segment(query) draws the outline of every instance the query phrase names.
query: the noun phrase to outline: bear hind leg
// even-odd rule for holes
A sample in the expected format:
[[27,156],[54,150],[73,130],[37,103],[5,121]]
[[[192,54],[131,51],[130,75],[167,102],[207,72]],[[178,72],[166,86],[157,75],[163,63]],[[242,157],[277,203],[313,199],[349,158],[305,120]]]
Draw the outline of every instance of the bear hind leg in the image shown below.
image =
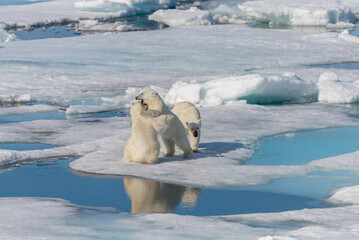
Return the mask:
[[183,158],[190,158],[192,155],[192,149],[190,145],[186,135],[184,137],[180,138],[175,138],[175,143],[183,152]]
[[165,151],[162,156],[165,157],[172,157],[174,155],[175,151],[175,144],[173,140],[168,138],[164,138],[164,136],[162,139],[165,147]]

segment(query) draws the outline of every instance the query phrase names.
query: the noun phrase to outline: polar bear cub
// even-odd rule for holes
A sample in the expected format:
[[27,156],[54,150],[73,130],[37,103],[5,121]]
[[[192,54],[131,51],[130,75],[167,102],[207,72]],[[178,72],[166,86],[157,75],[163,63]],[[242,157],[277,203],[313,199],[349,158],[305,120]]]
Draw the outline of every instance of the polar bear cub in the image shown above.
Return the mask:
[[157,162],[160,150],[160,146],[157,135],[158,135],[156,130],[153,125],[152,120],[141,115],[142,108],[143,108],[139,102],[137,102],[132,104],[130,111],[132,129],[130,138],[127,141],[125,145],[124,152],[123,160],[129,162],[145,163],[152,164]]
[[192,148],[193,152],[199,152],[198,147],[200,139],[201,131],[201,117],[199,112],[195,105],[189,102],[185,101],[177,104],[173,107],[172,111],[180,120],[185,128],[187,135],[189,136],[191,148]]
[[[147,89],[135,98],[141,101],[142,108],[141,115],[148,118],[152,120],[157,131],[162,137],[163,143],[165,147],[165,151],[163,156],[170,157],[174,155],[175,151],[175,144],[184,152],[183,157],[188,159],[192,154],[192,150],[187,137],[184,127],[178,117],[171,112],[157,92],[151,89]],[[166,116],[166,121],[158,117],[161,116]]]

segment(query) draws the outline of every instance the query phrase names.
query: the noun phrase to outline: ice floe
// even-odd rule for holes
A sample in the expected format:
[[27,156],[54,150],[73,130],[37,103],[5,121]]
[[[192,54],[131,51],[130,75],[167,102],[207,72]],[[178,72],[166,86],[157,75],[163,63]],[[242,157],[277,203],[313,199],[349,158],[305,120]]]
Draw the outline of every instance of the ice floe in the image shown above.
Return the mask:
[[197,7],[193,7],[188,10],[179,10],[175,9],[165,10],[161,10],[157,11],[148,17],[150,21],[151,20],[164,23],[171,27],[181,26],[198,25],[211,25],[212,20],[210,16],[208,11],[204,11],[196,8]]
[[13,34],[11,34],[7,32],[2,29],[1,30],[1,25],[0,28],[0,42],[8,42],[16,39],[16,36]]
[[[235,25],[212,25],[210,26],[192,26],[155,31],[84,36],[80,38],[50,39],[31,41],[14,41],[5,43],[1,50],[0,60],[3,67],[0,70],[0,95],[17,100],[16,96],[22,96],[29,94],[32,101],[47,101],[64,105],[83,100],[106,97],[112,97],[123,94],[128,87],[142,87],[154,85],[169,89],[176,81],[190,82],[194,80],[201,84],[206,81],[235,76],[239,76],[264,70],[281,71],[285,68],[295,68],[314,65],[350,62],[359,62],[358,38],[344,33],[311,34],[299,31],[256,29]],[[303,81],[308,80],[298,75]]]
[[337,103],[354,103],[359,102],[359,80],[352,82],[344,82],[340,81],[335,73],[331,72],[326,72],[321,75],[318,83],[319,89],[319,94],[318,99],[320,102]]
[[80,8],[87,11],[96,12],[103,12],[114,13],[126,10],[127,11],[133,14],[138,13],[142,14],[151,12],[159,9],[166,8],[174,8],[179,0],[82,0],[76,2],[75,5],[76,8]]
[[272,229],[259,228],[255,228],[242,224],[225,221],[216,218],[206,217],[184,216],[172,214],[140,214],[129,216],[125,214],[116,213],[113,209],[94,208],[76,205],[64,200],[59,199],[39,198],[0,198],[0,212],[2,217],[0,220],[0,226],[2,238],[7,239],[22,239],[25,237],[39,239],[45,238],[57,240],[74,239],[84,240],[95,239],[159,239],[206,239],[210,238],[233,239],[241,236],[247,239],[258,239],[259,237],[274,233]]
[[209,81],[203,84],[193,83],[180,83],[174,84],[165,98],[168,103],[173,105],[178,102],[183,101],[190,101],[196,104],[206,105],[220,105],[227,102],[244,100],[248,103],[264,104],[290,102],[311,102],[316,101],[318,92],[317,86],[312,81],[305,81],[299,78],[294,73],[286,73],[280,76],[263,76],[256,74],[245,75]]
[[344,22],[355,23],[356,18],[349,7],[337,0],[326,0],[314,1],[306,0],[302,1],[264,0],[259,1],[249,1],[238,5],[239,8],[246,13],[248,17],[258,21],[271,23],[274,24],[293,25],[306,26],[325,26],[328,24],[334,24],[338,22]]
[[335,206],[355,205],[359,205],[359,200],[358,202],[359,196],[359,185],[354,186],[341,188],[335,191],[332,195],[332,196],[325,200],[324,203],[328,205]]
[[262,226],[268,224],[268,225],[287,226],[293,226],[297,228],[291,230],[285,230],[279,231],[274,235],[263,236],[260,240],[283,240],[314,239],[340,239],[344,238],[353,240],[359,237],[357,230],[358,226],[358,216],[359,206],[354,206],[352,207],[331,208],[325,209],[305,209],[297,211],[294,211],[275,213],[253,214],[243,215],[223,216],[222,219],[233,222],[245,222],[256,223]]
[[267,183],[277,178],[295,176],[302,176],[314,171],[333,171],[338,169],[337,162],[344,170],[355,170],[356,161],[356,154],[318,161],[306,165],[294,166],[249,166],[240,164],[251,158],[256,146],[256,142],[262,137],[292,131],[339,126],[351,126],[359,124],[353,113],[353,109],[318,104],[302,105],[290,105],[278,107],[241,104],[200,108],[203,124],[202,141],[200,145],[201,152],[194,155],[194,159],[186,160],[181,158],[179,153],[173,158],[159,158],[159,164],[153,165],[130,164],[122,162],[123,147],[130,134],[130,117],[119,117],[100,119],[42,120],[0,125],[0,142],[35,142],[58,146],[50,149],[17,152],[3,149],[0,153],[1,165],[45,158],[80,156],[78,160],[71,163],[71,167],[75,170],[90,173],[117,175],[128,175],[187,185],[193,185],[213,187],[234,186],[249,186]]
[[0,110],[0,116],[12,115],[17,114],[31,113],[46,112],[55,111],[59,110],[59,108],[54,106],[46,105],[36,105],[28,106],[24,105],[26,106],[5,107],[1,107]]
[[38,198],[0,198],[0,211],[3,215],[0,221],[2,235],[3,239],[21,239],[25,236],[32,238],[50,238],[55,240],[73,238],[84,240],[91,239],[108,239],[115,238],[138,239],[206,239],[210,238],[227,239],[235,239],[239,236],[244,239],[255,240],[284,240],[315,239],[343,239],[354,240],[359,237],[357,231],[358,213],[358,206],[321,209],[306,209],[295,211],[272,213],[235,215],[212,217],[183,216],[174,214],[143,214],[129,215],[117,213],[112,209],[100,208],[94,208],[76,205],[62,199]]

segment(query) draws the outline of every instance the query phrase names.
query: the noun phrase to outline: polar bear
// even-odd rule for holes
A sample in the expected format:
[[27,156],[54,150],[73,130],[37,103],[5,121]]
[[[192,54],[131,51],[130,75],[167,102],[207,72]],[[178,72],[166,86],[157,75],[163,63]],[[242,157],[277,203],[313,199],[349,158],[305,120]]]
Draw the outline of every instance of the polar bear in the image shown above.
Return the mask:
[[160,145],[158,139],[158,134],[156,130],[153,125],[153,121],[152,120],[141,115],[143,108],[139,102],[137,102],[132,104],[130,111],[131,119],[131,123],[132,129],[130,138],[127,141],[125,145],[124,152],[123,160],[129,162],[145,163],[152,164],[157,162],[159,154],[160,149]]
[[201,131],[201,117],[199,112],[195,105],[189,102],[185,101],[177,104],[173,107],[172,111],[180,120],[185,128],[186,132],[189,137],[191,147],[194,153],[195,152],[199,152],[198,147],[200,139]]
[[[158,94],[157,92],[151,89],[147,89],[135,98],[141,101],[142,108],[141,115],[153,120],[154,126],[157,131],[162,137],[163,143],[165,147],[165,151],[163,156],[168,157],[172,157],[175,152],[175,144],[184,152],[183,155],[184,158],[189,158],[192,154],[192,150],[187,137],[184,127],[176,115],[173,114],[165,104],[162,98]],[[159,116],[165,116],[165,122],[163,118],[159,118]]]

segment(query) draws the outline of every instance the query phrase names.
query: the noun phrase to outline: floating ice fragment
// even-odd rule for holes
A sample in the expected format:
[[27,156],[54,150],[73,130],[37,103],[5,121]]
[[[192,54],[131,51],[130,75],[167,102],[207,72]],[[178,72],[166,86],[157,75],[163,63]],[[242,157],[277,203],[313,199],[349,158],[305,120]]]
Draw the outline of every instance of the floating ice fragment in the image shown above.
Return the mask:
[[0,102],[11,103],[16,103],[27,102],[31,101],[31,95],[29,94],[21,94],[19,95],[13,94],[9,95],[0,95]]
[[26,113],[45,112],[55,111],[58,110],[58,107],[46,105],[35,105],[29,106],[28,105],[24,106],[9,107],[3,108],[5,107],[0,108],[0,116],[8,115],[21,114]]
[[346,187],[336,190],[332,196],[324,201],[324,203],[332,206],[355,205],[359,205],[359,185],[355,185],[357,186]]
[[317,85],[310,81],[305,81],[299,78],[294,73],[286,73],[280,76],[274,75],[263,76],[258,74],[253,74],[230,77],[209,81],[203,84],[193,83],[182,83],[180,82],[173,85],[165,98],[168,103],[172,105],[180,101],[186,100],[198,104],[206,106],[214,106],[224,104],[228,102],[235,101],[245,100],[249,103],[260,104],[281,103],[288,102],[311,102],[316,101],[318,92]]
[[170,26],[171,27],[186,26],[195,25],[211,25],[211,18],[208,11],[204,11],[196,8],[197,7],[192,7],[188,10],[179,10],[175,9],[163,10],[159,10],[154,13],[147,18],[151,20],[164,23]]
[[326,72],[320,75],[318,84],[319,90],[318,101],[322,102],[333,103],[352,103],[359,102],[359,82],[344,82],[340,81],[338,77],[335,73],[331,72]]
[[127,12],[127,15],[131,14],[142,13],[148,13],[160,9],[172,8],[176,6],[178,0],[83,0],[75,3],[75,7],[81,9],[85,11],[96,12],[106,12],[110,13],[117,12]]
[[331,29],[353,29],[355,28],[355,24],[346,22],[338,22],[334,24],[330,23],[329,22],[326,26],[326,28]]
[[338,38],[344,40],[355,43],[359,44],[359,37],[355,36],[350,34],[348,30],[346,30],[344,31],[338,35]]
[[308,0],[296,1],[274,0],[261,0],[259,1],[249,1],[238,5],[238,8],[245,12],[251,18],[258,21],[271,23],[274,24],[293,25],[302,26],[325,26],[330,23],[334,24],[340,22],[344,22],[355,23],[356,19],[355,15],[352,13],[351,9],[337,0],[320,0],[314,1]]
[[7,42],[11,41],[16,40],[16,38],[15,34],[13,34],[9,33],[1,28],[1,24],[0,27],[0,42]]
[[[246,16],[246,14],[237,7],[238,2],[236,1],[230,1],[226,2],[220,2],[219,6],[214,7],[210,5],[208,9],[208,10],[213,17],[213,22],[219,24],[228,24],[226,23],[233,24],[243,24],[247,23]],[[215,4],[217,2],[215,2],[211,4]]]
[[84,114],[95,113],[111,111],[119,109],[118,108],[118,107],[114,105],[74,105],[70,106],[66,109],[66,113],[67,115]]

